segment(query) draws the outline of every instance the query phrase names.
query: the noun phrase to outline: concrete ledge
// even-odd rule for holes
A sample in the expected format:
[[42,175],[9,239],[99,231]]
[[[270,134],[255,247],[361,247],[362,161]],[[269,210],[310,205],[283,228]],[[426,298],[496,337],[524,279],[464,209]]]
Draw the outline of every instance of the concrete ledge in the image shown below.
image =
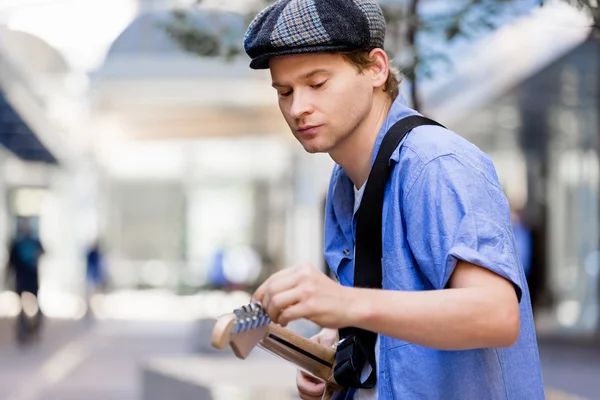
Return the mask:
[[182,400],[187,399],[208,400],[213,398],[209,389],[187,381],[178,377],[173,374],[166,373],[154,368],[144,368],[142,378],[142,395],[141,399],[146,400],[156,400],[163,399]]
[[253,354],[246,360],[217,357],[178,357],[154,359],[146,363],[142,372],[142,392],[141,400],[162,400],[166,399],[175,400],[229,400],[233,399],[256,400],[287,400],[298,399],[295,384],[296,368],[292,365],[260,350],[263,354]]

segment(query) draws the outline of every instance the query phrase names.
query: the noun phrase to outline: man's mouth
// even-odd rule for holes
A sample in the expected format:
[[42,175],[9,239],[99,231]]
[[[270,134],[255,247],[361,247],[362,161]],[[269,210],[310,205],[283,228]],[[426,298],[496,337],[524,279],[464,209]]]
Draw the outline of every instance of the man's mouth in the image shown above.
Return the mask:
[[320,125],[302,125],[304,126],[299,126],[297,130],[299,134],[304,135],[315,135],[320,127],[322,126]]

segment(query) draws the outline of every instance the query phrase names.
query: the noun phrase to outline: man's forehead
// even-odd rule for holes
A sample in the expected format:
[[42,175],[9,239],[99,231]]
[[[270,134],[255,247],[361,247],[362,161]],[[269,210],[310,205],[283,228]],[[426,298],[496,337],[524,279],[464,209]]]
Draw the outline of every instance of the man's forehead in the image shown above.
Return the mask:
[[319,74],[331,74],[340,68],[341,56],[334,54],[303,54],[299,55],[289,55],[272,58],[270,62],[270,71],[274,84],[286,80],[299,80],[306,79]]

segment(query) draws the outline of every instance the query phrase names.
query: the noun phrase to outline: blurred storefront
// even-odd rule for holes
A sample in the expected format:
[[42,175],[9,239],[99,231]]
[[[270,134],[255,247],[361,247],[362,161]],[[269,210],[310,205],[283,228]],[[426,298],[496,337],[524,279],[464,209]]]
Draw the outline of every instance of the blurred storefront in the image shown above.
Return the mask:
[[[0,5],[0,33],[1,141],[7,150],[1,152],[0,219],[7,222],[0,238],[8,241],[11,217],[27,211],[39,220],[40,235],[48,250],[43,269],[47,288],[76,294],[84,291],[84,249],[95,239],[103,240],[113,289],[157,288],[186,293],[212,287],[229,272],[231,287],[236,289],[277,269],[304,262],[325,268],[322,256],[322,208],[332,164],[327,155],[307,155],[294,140],[280,114],[267,71],[250,71],[243,56],[236,60],[200,59],[180,50],[162,28],[173,7],[189,5],[186,1],[67,0],[55,2]],[[598,329],[599,164],[598,41],[591,40],[581,13],[566,4],[553,2],[479,40],[466,50],[464,45],[452,49],[454,70],[445,76],[421,83],[424,111],[478,145],[492,157],[508,197],[531,235],[531,286],[540,325],[557,332],[589,333]],[[215,13],[221,2],[206,2],[196,16],[200,24],[218,20],[244,20],[240,15]],[[14,124],[17,115],[24,123]]]
[[471,117],[455,124],[455,128],[491,155],[498,169],[502,184],[513,206],[520,211],[523,221],[531,233],[531,265],[530,286],[541,332],[587,335],[597,333],[600,317],[598,308],[600,260],[598,256],[600,220],[599,211],[599,163],[600,57],[600,40],[590,37],[552,63],[503,93],[484,107],[474,110]]
[[[175,6],[188,4],[180,1],[88,1],[83,5],[75,1],[0,5],[0,54],[8,61],[0,64],[10,103],[49,148],[58,161],[52,168],[32,163],[17,163],[21,169],[41,171],[46,191],[41,202],[40,233],[49,250],[43,261],[47,285],[69,293],[83,293],[85,248],[97,238],[104,244],[113,289],[156,288],[190,292],[206,286],[216,253],[227,251],[226,270],[248,269],[246,280],[253,282],[272,271],[304,260],[322,268],[320,209],[332,162],[326,157],[308,158],[288,134],[265,73],[248,70],[246,60],[226,64],[219,60],[201,60],[180,51],[161,28]],[[243,18],[234,14],[220,15],[202,12],[197,17],[209,23],[216,18]],[[27,187],[26,181],[14,169],[8,169],[10,178]],[[67,13],[76,13],[80,18],[66,20]],[[234,287],[244,287],[234,279]],[[220,5],[206,3],[209,9]]]

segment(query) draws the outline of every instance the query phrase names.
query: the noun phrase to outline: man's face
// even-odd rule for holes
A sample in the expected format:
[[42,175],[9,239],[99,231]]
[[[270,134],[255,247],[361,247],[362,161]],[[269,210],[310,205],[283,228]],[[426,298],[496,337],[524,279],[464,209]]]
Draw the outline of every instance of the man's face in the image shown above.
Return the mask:
[[311,153],[333,151],[351,135],[371,111],[373,99],[373,84],[368,74],[361,74],[340,55],[324,53],[278,56],[270,60],[270,70],[274,87],[278,93],[279,105],[285,119],[294,135],[307,151]]

